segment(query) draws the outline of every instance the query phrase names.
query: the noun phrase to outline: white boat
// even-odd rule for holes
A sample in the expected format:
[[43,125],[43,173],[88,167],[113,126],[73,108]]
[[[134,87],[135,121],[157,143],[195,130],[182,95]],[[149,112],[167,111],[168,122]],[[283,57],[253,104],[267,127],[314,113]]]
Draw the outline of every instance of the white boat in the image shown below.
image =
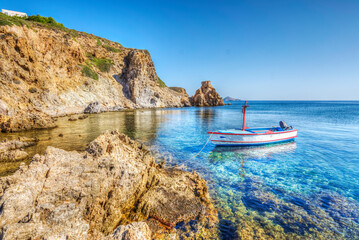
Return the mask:
[[210,139],[212,143],[218,146],[242,146],[261,145],[281,142],[292,141],[297,137],[297,129],[293,129],[293,127],[288,127],[284,121],[280,121],[280,127],[260,128],[251,128],[245,127],[246,110],[248,106],[246,100],[244,104],[246,105],[242,106],[243,110],[243,121],[241,129],[235,129],[219,130],[207,133],[210,134]]

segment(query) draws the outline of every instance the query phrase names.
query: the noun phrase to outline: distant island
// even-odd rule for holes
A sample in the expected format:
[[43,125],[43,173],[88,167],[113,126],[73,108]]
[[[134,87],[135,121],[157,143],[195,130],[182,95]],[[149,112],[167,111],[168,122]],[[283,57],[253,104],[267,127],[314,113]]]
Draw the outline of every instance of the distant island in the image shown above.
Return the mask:
[[223,99],[225,101],[242,101],[240,99],[234,98],[228,96]]

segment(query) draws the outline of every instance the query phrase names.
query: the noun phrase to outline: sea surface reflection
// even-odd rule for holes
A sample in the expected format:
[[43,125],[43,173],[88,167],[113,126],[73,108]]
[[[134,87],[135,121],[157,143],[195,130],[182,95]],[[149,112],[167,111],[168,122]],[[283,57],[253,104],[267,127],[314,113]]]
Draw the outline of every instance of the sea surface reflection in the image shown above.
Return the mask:
[[[139,110],[91,115],[85,120],[70,122],[65,117],[58,120],[59,127],[51,130],[33,131],[21,133],[1,134],[0,138],[14,138],[18,136],[37,137],[41,139],[38,145],[28,149],[31,155],[43,152],[49,145],[67,150],[83,150],[92,140],[105,131],[116,129],[148,145],[159,159],[166,160],[168,166],[175,165],[190,171],[197,171],[208,183],[210,194],[218,211],[220,220],[219,229],[223,239],[359,239],[359,133],[359,102],[255,101],[251,101],[248,116],[249,126],[257,127],[278,125],[279,120],[283,120],[299,129],[298,136],[295,142],[291,142],[257,147],[217,147],[210,143],[200,152],[209,137],[207,131],[239,127],[241,122],[241,103],[235,103],[231,106],[199,108]],[[15,171],[20,163],[1,163],[0,174],[5,175]],[[58,137],[61,132],[64,137]]]

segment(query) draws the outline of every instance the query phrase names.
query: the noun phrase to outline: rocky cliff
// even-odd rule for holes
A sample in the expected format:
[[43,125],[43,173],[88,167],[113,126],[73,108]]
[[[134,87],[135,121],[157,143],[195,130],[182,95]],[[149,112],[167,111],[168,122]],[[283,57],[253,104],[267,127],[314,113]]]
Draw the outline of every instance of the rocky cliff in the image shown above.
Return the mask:
[[[96,112],[109,111],[115,111],[127,108],[178,107],[189,105],[188,95],[167,88],[156,74],[154,64],[148,51],[126,48],[120,44],[92,35],[72,30],[55,28],[39,23],[15,19],[20,22],[11,23],[11,19],[0,20],[0,131],[15,131],[36,128],[55,127],[52,117],[75,113],[80,113],[96,105]],[[1,19],[5,16],[1,14]]]
[[223,100],[217,92],[212,85],[210,81],[203,81],[200,89],[197,90],[194,96],[192,96],[190,100],[192,105],[195,106],[223,106],[224,104]]
[[149,239],[153,238],[184,239],[212,239],[218,237],[216,226],[218,222],[217,213],[212,204],[205,181],[196,174],[187,172],[174,168],[166,168],[155,163],[154,159],[145,146],[130,139],[126,136],[115,131],[105,133],[90,143],[85,152],[69,152],[59,149],[48,147],[44,155],[36,155],[28,167],[24,165],[13,175],[0,179],[0,233],[1,239]]

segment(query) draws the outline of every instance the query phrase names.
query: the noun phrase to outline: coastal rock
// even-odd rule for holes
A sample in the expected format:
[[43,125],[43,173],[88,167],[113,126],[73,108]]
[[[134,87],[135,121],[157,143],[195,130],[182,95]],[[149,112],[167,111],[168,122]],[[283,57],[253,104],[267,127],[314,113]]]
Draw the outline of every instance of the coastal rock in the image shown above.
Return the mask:
[[93,102],[91,103],[85,108],[84,113],[89,113],[87,114],[96,113],[100,113],[105,111],[105,108],[98,102]]
[[[9,115],[3,114],[5,115],[0,115],[0,131],[3,132],[26,131],[25,130],[35,129],[54,128],[57,126],[55,123],[53,118],[46,114],[36,111],[27,110],[23,112],[17,112],[13,114]],[[0,86],[1,89],[1,83]]]
[[114,231],[113,236],[108,238],[107,240],[113,239],[124,240],[151,240],[151,231],[148,226],[145,222],[134,222],[127,225],[121,225]]
[[[159,79],[155,70],[154,64],[148,51],[126,48],[120,44],[95,36],[73,30],[65,31],[40,24],[26,21],[27,26],[0,26],[0,130],[4,132],[55,127],[52,117],[83,113],[96,113],[106,111],[117,111],[125,109],[164,107],[179,107],[188,106],[188,98],[183,94],[173,91],[165,86]],[[97,63],[107,63],[105,68]]]
[[180,94],[181,94],[182,98],[181,99],[181,103],[186,107],[190,107],[191,105],[189,97],[185,89],[180,87],[169,87],[169,89],[170,89]]
[[157,165],[149,150],[142,144],[130,139],[125,135],[115,131],[107,132],[91,142],[85,152],[69,152],[49,146],[43,156],[35,155],[29,166],[24,166],[14,174],[0,181],[2,192],[0,203],[2,210],[0,214],[0,227],[3,239],[61,239],[144,239],[164,237],[174,234],[180,235],[181,231],[175,227],[180,223],[186,226],[194,221],[198,223],[198,234],[205,229],[210,233],[217,234],[216,223],[218,222],[217,213],[211,202],[205,182],[196,174],[177,169],[161,168]]
[[210,81],[204,81],[200,84],[202,84],[201,88],[196,91],[195,95],[191,97],[191,104],[194,106],[223,106],[224,104],[223,100],[213,87]]
[[80,120],[82,120],[88,118],[88,115],[81,115],[77,118]]
[[75,116],[70,116],[72,117],[68,118],[68,121],[76,121],[79,119]]
[[21,149],[32,146],[36,144],[35,139],[21,138],[21,137],[17,140],[10,140],[12,141],[5,140],[1,142],[0,143],[0,162],[20,161],[24,159],[29,155],[24,151]]

